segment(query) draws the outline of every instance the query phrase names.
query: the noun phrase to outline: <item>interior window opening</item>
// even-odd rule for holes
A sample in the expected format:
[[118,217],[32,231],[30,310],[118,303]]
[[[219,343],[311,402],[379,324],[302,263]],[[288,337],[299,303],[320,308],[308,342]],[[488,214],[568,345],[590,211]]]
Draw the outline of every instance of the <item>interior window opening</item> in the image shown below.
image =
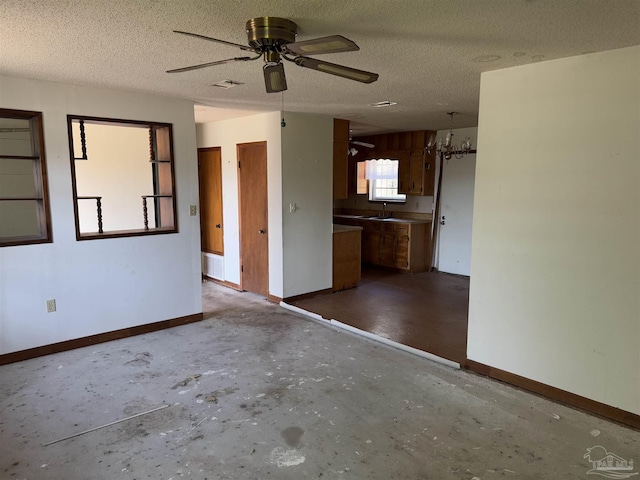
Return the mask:
[[76,116],[68,115],[68,124],[75,210],[76,236],[78,240],[119,236],[129,236],[177,232],[172,141],[172,129],[170,124]]
[[0,247],[52,242],[51,224],[48,199],[42,116],[41,112],[4,109],[0,109]]

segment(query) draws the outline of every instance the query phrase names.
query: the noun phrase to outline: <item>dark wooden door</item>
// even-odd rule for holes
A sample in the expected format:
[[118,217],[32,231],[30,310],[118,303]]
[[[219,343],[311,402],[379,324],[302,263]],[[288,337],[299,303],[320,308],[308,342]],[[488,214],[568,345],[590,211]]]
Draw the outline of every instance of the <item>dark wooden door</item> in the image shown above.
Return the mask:
[[222,191],[221,152],[220,147],[198,149],[199,195],[200,203],[201,251],[220,255],[224,254],[223,243]]
[[267,183],[267,149],[266,142],[257,142],[237,145],[240,216],[240,233],[241,289],[268,296],[268,206]]

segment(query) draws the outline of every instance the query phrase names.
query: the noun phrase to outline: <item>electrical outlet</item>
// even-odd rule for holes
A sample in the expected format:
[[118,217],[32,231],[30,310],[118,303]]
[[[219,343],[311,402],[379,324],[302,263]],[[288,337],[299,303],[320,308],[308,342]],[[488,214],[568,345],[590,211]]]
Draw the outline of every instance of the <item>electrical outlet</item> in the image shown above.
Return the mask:
[[190,207],[189,212],[190,216],[196,216],[197,212],[197,206],[195,205],[190,205]]
[[47,300],[46,303],[47,313],[51,313],[56,311],[56,300],[54,299],[49,299],[51,300]]

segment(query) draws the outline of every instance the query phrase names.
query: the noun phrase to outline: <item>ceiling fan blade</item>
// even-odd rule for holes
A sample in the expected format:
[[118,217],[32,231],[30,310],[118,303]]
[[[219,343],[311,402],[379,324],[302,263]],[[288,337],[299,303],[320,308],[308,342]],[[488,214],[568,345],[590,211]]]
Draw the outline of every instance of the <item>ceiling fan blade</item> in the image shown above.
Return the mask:
[[365,71],[327,62],[305,57],[297,57],[294,61],[297,65],[330,74],[339,76],[364,83],[370,83],[374,82],[378,79],[379,75],[375,73]]
[[211,62],[175,69],[169,70],[165,73],[177,73],[199,69],[211,66],[219,65],[239,61],[248,61],[253,60],[260,57],[236,57],[229,59]]
[[334,53],[353,51],[359,50],[359,47],[352,41],[340,35],[335,35],[298,42],[290,43],[285,45],[286,50],[297,55],[310,55]]
[[238,44],[231,42],[210,37],[188,32],[174,30],[173,32],[182,34],[194,37],[219,43],[239,48],[243,50],[255,52],[255,49],[249,46]]
[[265,83],[267,93],[275,93],[287,90],[286,78],[282,62],[277,64],[267,64],[263,67]]
[[352,144],[362,146],[368,148],[375,148],[375,145],[370,143],[354,140],[349,142]]

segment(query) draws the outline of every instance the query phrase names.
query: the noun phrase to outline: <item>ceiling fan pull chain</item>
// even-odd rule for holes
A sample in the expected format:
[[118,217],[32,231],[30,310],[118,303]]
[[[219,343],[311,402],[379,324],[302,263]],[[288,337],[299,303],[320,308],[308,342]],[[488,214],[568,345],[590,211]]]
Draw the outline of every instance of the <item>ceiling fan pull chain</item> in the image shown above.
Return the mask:
[[282,128],[286,127],[286,123],[284,117],[284,89],[281,93],[281,126]]

